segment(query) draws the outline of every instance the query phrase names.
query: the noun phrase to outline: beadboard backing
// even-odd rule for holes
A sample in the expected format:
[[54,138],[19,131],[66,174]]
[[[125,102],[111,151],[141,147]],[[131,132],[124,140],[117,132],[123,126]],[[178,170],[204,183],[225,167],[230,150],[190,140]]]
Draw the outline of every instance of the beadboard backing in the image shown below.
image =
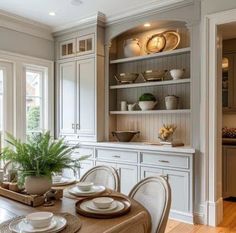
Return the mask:
[[150,142],[154,142],[158,141],[158,131],[162,126],[164,124],[175,124],[177,127],[176,131],[174,135],[174,139],[179,139],[183,141],[187,145],[189,145],[191,141],[190,126],[190,114],[186,113],[187,114],[180,114],[164,114],[130,115],[131,116],[123,115],[119,115],[115,118],[117,118],[117,130],[138,130],[141,132],[140,135],[135,137],[134,141]]

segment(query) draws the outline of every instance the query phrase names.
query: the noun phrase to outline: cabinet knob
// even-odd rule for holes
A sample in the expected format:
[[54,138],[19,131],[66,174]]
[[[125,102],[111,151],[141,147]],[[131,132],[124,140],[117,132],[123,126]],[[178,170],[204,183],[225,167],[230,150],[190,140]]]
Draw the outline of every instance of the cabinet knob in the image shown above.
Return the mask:
[[78,124],[76,124],[76,129],[80,129],[80,125]]

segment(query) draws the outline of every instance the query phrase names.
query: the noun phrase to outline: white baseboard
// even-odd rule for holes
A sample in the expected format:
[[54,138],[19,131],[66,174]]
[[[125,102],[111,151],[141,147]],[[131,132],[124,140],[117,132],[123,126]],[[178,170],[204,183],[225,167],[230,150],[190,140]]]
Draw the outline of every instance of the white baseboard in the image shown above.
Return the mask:
[[207,202],[208,216],[208,220],[207,224],[214,227],[220,224],[223,219],[223,198],[219,198],[216,202],[209,201]]
[[174,220],[181,221],[181,222],[193,224],[194,222],[194,217],[192,213],[181,212],[179,211],[171,210],[170,213],[169,218]]

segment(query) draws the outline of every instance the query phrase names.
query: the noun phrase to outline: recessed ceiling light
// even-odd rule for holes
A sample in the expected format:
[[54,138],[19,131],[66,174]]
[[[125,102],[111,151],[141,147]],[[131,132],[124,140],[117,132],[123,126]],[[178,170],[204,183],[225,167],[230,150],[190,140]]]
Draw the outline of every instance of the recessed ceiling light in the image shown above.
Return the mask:
[[56,13],[52,11],[50,12],[49,13],[50,16],[55,16],[56,14]]
[[150,27],[152,25],[150,23],[146,23],[145,22],[144,27]]
[[78,6],[76,5],[80,5],[84,2],[81,0],[71,0],[71,4],[74,5]]

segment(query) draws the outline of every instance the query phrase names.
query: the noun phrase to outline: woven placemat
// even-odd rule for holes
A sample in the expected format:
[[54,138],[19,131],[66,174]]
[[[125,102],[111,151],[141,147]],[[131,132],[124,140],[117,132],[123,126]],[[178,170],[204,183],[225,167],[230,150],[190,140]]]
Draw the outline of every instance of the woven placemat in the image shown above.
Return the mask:
[[[62,233],[74,233],[78,232],[81,227],[82,224],[79,218],[71,214],[67,213],[56,213],[54,214],[65,218],[66,218],[67,222],[67,224],[66,228],[59,232]],[[26,216],[19,216],[4,222],[1,224],[0,225],[0,232],[3,233],[12,233],[9,229],[9,224],[13,221],[22,219]]]

